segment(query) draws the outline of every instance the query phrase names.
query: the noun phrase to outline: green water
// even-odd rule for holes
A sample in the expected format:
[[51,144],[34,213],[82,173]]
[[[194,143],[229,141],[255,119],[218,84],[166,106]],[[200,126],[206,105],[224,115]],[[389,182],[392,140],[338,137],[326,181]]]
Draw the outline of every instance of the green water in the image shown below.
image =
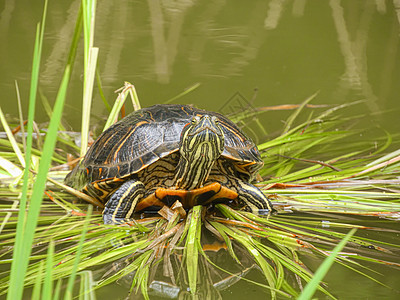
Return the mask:
[[[100,48],[98,65],[106,98],[110,104],[116,99],[115,91],[127,81],[135,84],[143,106],[165,102],[197,82],[201,86],[177,102],[194,104],[210,110],[217,110],[238,92],[257,106],[268,106],[284,104],[297,104],[318,91],[314,104],[339,104],[362,99],[365,103],[357,107],[357,112],[368,114],[400,107],[398,97],[400,86],[399,22],[392,3],[383,1],[323,1],[317,0],[273,1],[121,1],[98,1],[94,45]],[[17,110],[14,81],[18,80],[24,104],[27,100],[35,27],[42,14],[42,1],[22,1],[5,1],[0,5],[1,17],[0,30],[1,44],[0,87],[2,92],[1,103],[6,112],[16,115]],[[65,63],[80,1],[50,1],[46,30],[40,85],[44,94],[53,102]],[[65,117],[72,128],[79,129],[82,88],[81,66],[78,62],[75,68],[72,85],[68,95]],[[272,131],[281,128],[281,120],[289,113],[269,112],[265,114],[265,126]],[[374,116],[385,128],[399,129],[398,110],[382,118]],[[93,110],[97,117],[107,113],[98,95],[95,91]],[[42,109],[38,114],[38,121],[45,121],[46,117]],[[77,54],[79,63],[83,60],[82,51]]]
[[[365,126],[377,124],[393,133],[399,132],[400,54],[399,50],[400,12],[395,10],[393,1],[314,0],[230,1],[217,0],[213,1],[133,1],[122,0],[118,1],[98,1],[94,45],[100,49],[98,67],[106,99],[111,105],[116,97],[115,91],[127,80],[136,86],[142,106],[165,102],[192,86],[199,84],[197,89],[174,102],[192,104],[211,110],[220,110],[227,102],[229,108],[239,103],[251,103],[255,108],[286,104],[298,104],[318,91],[312,104],[341,104],[359,100],[365,101],[352,109],[349,113],[370,115]],[[14,80],[18,81],[26,117],[31,64],[36,23],[41,19],[43,1],[9,0],[0,2],[0,105],[10,118],[18,116]],[[80,1],[50,1],[41,67],[40,90],[53,103],[66,61]],[[398,294],[341,267],[337,266],[328,275],[329,286],[340,299],[384,298],[397,298]],[[69,129],[79,130],[82,93],[82,51],[79,51],[68,95],[64,119]],[[267,111],[260,118],[269,134],[278,131],[291,111]],[[261,299],[267,295],[259,288],[241,282],[223,295],[229,298],[248,296]],[[107,112],[96,88],[93,101],[93,124],[101,124]],[[392,287],[400,286],[399,271],[391,268],[378,267],[385,275],[382,281]],[[48,118],[40,105],[36,118],[38,122],[46,122]],[[321,261],[314,260],[315,267]]]

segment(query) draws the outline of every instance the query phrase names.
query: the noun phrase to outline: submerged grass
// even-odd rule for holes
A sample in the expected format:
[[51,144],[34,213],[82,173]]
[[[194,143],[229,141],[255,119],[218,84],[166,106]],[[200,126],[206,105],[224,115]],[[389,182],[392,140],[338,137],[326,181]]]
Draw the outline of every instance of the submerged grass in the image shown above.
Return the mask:
[[[0,140],[1,175],[0,179],[6,200],[0,203],[1,225],[1,239],[0,264],[7,267],[0,274],[0,295],[7,294],[8,299],[21,299],[26,288],[33,287],[32,299],[68,299],[79,297],[95,298],[95,291],[117,281],[127,281],[130,293],[141,293],[147,300],[152,293],[169,290],[172,296],[184,295],[187,291],[194,297],[206,298],[219,296],[221,291],[238,280],[246,280],[264,289],[273,297],[311,297],[315,289],[332,299],[334,296],[322,283],[321,272],[327,272],[330,266],[324,266],[314,274],[299,257],[309,254],[335,262],[378,283],[374,269],[364,267],[363,262],[400,267],[393,259],[400,245],[352,234],[355,229],[374,231],[385,230],[378,227],[364,226],[356,221],[338,219],[345,214],[378,217],[395,222],[400,218],[400,193],[399,189],[400,150],[388,151],[389,147],[397,147],[390,135],[379,141],[380,147],[372,148],[368,141],[349,142],[359,131],[346,129],[347,119],[337,113],[356,102],[329,108],[318,114],[314,112],[303,122],[298,123],[298,117],[315,95],[305,100],[288,119],[281,134],[258,146],[266,165],[261,171],[263,179],[259,186],[268,195],[278,211],[278,215],[260,216],[236,210],[222,203],[210,209],[196,205],[186,216],[179,208],[169,209],[166,214],[142,218],[124,226],[109,226],[102,224],[100,203],[92,202],[97,207],[92,212],[85,203],[75,203],[74,198],[58,188],[68,171],[49,170],[52,164],[66,164],[66,158],[53,152],[56,143],[85,154],[89,127],[89,112],[98,51],[93,45],[95,1],[84,0],[78,16],[69,56],[54,107],[47,109],[51,116],[43,148],[38,150],[33,147],[34,117],[47,2],[44,9],[43,21],[38,25],[34,50],[26,144],[15,140],[0,109],[0,118],[10,140]],[[82,28],[84,33],[84,100],[82,132],[82,148],[77,149],[72,138],[65,134],[57,135],[69,80]],[[140,103],[133,85],[125,83],[111,111],[105,129],[115,122],[122,106],[128,95],[132,98],[134,109],[140,109]],[[207,240],[218,242],[229,264],[223,265],[214,261]],[[231,117],[245,125],[247,119],[256,119],[260,111],[237,113]],[[251,269],[258,269],[263,276],[257,283],[243,277]],[[197,84],[168,101],[173,101],[198,87]],[[347,243],[344,251],[334,245]],[[308,283],[302,294],[301,288]]]

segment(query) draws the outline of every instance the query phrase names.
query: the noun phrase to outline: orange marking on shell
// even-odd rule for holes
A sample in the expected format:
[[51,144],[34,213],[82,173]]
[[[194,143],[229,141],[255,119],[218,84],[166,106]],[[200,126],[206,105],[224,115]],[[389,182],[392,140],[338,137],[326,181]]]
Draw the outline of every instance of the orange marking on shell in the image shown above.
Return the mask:
[[[103,148],[107,145],[114,136],[112,133],[106,140],[107,141],[103,142]],[[105,163],[110,163],[109,159],[108,158],[107,156],[107,160],[106,158]]]
[[243,136],[241,136],[240,132],[235,128],[224,122],[220,122],[220,124],[233,134],[235,137],[239,139],[243,142],[246,140],[247,140],[247,138]]
[[132,130],[126,136],[119,144],[119,145],[115,152],[114,156],[114,160],[116,160],[118,154],[121,150],[122,147],[125,143],[128,138],[135,133],[136,130],[139,126],[150,123],[146,121],[140,121],[142,122],[138,122]]
[[145,165],[144,160],[143,162],[142,157],[138,157],[142,165]]
[[120,166],[117,165],[116,168],[117,166],[117,174],[115,177],[113,178],[117,178],[116,176],[117,176],[120,174]]

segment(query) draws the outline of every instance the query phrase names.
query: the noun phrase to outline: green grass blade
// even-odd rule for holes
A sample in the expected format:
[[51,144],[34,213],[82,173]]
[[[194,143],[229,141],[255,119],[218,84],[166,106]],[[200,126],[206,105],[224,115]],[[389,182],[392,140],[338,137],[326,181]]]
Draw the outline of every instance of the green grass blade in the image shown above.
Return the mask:
[[82,3],[83,23],[84,41],[84,72],[83,93],[82,116],[81,139],[81,148],[80,155],[82,156],[86,153],[88,145],[90,115],[92,96],[97,61],[98,53],[98,48],[93,47],[94,31],[96,0],[83,0]]
[[167,104],[172,102],[182,97],[198,88],[201,84],[202,83],[196,83],[191,86],[187,88],[182,92],[172,98],[165,101],[164,103]]
[[[23,282],[20,278],[25,278],[25,274],[27,269],[29,258],[31,251],[34,234],[40,212],[43,195],[47,179],[47,173],[51,163],[52,155],[43,155],[40,162],[39,169],[33,188],[29,210],[26,219],[26,224],[24,221],[21,225],[21,229],[18,233],[18,226],[17,229],[17,238],[15,246],[16,249],[14,255],[18,255],[16,261],[13,258],[13,265],[16,265],[16,272],[12,268],[8,299],[20,299],[22,295],[22,290]],[[70,69],[67,65],[55,103],[53,113],[53,117],[51,118],[43,149],[43,153],[53,153],[57,137],[57,130],[62,114],[63,107],[67,90]],[[13,281],[18,281],[21,283],[13,283]]]
[[313,295],[318,288],[320,283],[331,267],[339,253],[344,247],[350,238],[353,236],[357,229],[353,228],[349,232],[337,246],[333,250],[330,256],[326,258],[317,270],[312,279],[307,285],[297,300],[304,300],[311,299]]
[[46,271],[44,280],[43,287],[42,299],[52,299],[53,287],[52,271],[53,267],[54,246],[54,242],[52,240],[49,244],[49,245],[46,262]]
[[0,106],[0,120],[6,133],[9,140],[13,148],[14,152],[18,158],[19,161],[22,166],[25,167],[25,161],[22,153],[19,147],[18,146],[16,141],[13,135],[11,130],[8,125],[2,110]]
[[40,264],[38,272],[36,275],[36,278],[34,287],[33,287],[31,299],[34,300],[40,300],[41,298],[41,287],[43,272],[43,261],[41,261]]
[[20,209],[18,215],[18,220],[16,232],[16,238],[11,269],[10,282],[7,297],[8,300],[18,300],[22,298],[24,284],[22,278],[24,278],[27,266],[27,261],[30,254],[31,247],[27,248],[25,246],[25,235],[24,233],[26,217],[26,207],[28,188],[28,184],[32,145],[33,135],[33,126],[35,110],[41,56],[47,7],[47,0],[45,0],[43,15],[41,26],[38,23],[37,27],[34,48],[32,67],[29,102],[26,151],[25,156],[25,168],[24,172],[22,192],[20,200]]
[[283,134],[287,133],[290,129],[293,123],[305,106],[318,95],[319,92],[316,92],[308,98],[302,102],[300,106],[296,109],[288,119],[286,123],[285,127],[283,131]]
[[109,113],[111,112],[111,107],[108,102],[104,94],[101,80],[100,73],[98,69],[96,69],[96,82],[98,89],[99,95],[102,100],[104,104],[104,105]]
[[21,130],[22,136],[22,141],[24,152],[26,152],[26,140],[25,133],[24,120],[23,116],[21,100],[19,88],[17,80],[15,80],[15,84],[17,100],[18,106],[19,118]]
[[57,283],[53,292],[53,297],[52,299],[56,300],[60,299],[61,287],[62,281],[60,278],[57,282]]
[[138,287],[140,286],[141,291],[144,299],[147,300],[149,300],[150,299],[148,293],[148,287],[149,271],[151,264],[147,264],[140,267],[138,271],[138,280],[137,278],[138,283]]
[[97,63],[98,51],[99,49],[96,47],[91,47],[89,54],[89,64],[85,72],[84,87],[83,105],[82,114],[82,118],[81,141],[81,150],[80,155],[82,156],[86,153],[88,145],[89,130],[90,120],[90,115],[92,98],[96,67]]
[[94,293],[94,288],[96,284],[94,281],[92,271],[82,271],[76,274],[80,276],[81,280],[80,281],[80,287],[79,298],[85,300],[95,300],[96,298],[95,291]]
[[193,207],[191,218],[186,239],[185,256],[186,263],[188,275],[189,286],[191,294],[195,294],[197,285],[198,261],[198,238],[200,234],[201,222],[201,218],[202,206],[198,205],[198,206]]
[[125,82],[123,87],[120,89],[121,91],[118,95],[117,99],[116,99],[108,118],[103,130],[103,131],[110,127],[113,123],[117,121],[117,118],[120,111],[128,95],[132,96],[131,97],[134,109],[136,110],[140,109],[140,103],[134,85],[128,82]]
[[72,299],[72,295],[75,282],[76,275],[78,270],[78,266],[81,258],[81,256],[83,245],[85,240],[89,222],[92,212],[92,206],[90,205],[87,212],[84,225],[83,226],[81,234],[80,239],[76,253],[75,260],[68,282],[66,290],[64,299],[68,300]]
[[220,228],[223,226],[223,225],[216,222],[210,222],[210,226],[213,226],[221,236],[224,240],[226,245],[227,245],[228,252],[235,261],[239,264],[241,264],[240,260],[238,258],[235,253],[233,249],[233,245],[231,240],[225,232],[226,231]]
[[17,177],[23,174],[22,170],[10,161],[0,156],[0,167],[6,171],[10,175],[8,176]]
[[[50,104],[47,98],[39,88],[39,93],[41,100],[43,106],[49,119],[52,117],[52,109]],[[60,122],[59,127],[60,134],[64,134],[61,132],[63,132],[67,131],[65,127],[63,126],[62,122]]]
[[131,84],[129,89],[129,93],[131,97],[132,104],[135,111],[138,110],[142,109],[141,108],[140,102],[137,94],[135,86],[132,84]]

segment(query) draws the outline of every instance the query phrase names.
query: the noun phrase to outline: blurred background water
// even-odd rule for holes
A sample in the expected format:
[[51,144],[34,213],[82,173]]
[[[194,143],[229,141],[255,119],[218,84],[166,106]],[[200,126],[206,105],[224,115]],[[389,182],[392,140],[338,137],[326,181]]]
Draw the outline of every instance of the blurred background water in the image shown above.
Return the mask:
[[[98,1],[94,45],[100,48],[98,67],[107,101],[112,104],[117,95],[113,92],[127,80],[136,86],[142,106],[163,103],[192,86],[198,86],[195,90],[176,102],[189,103],[211,110],[219,110],[224,103],[235,97],[243,98],[258,107],[300,103],[314,93],[319,92],[312,104],[341,104],[356,100],[365,100],[353,112],[374,115],[370,118],[389,130],[397,131],[400,127],[398,119],[400,79],[399,26],[400,15],[398,1],[371,0],[323,1],[318,0],[204,1],[185,0],[175,1],[135,1],[122,0],[118,1]],[[18,81],[26,111],[35,28],[41,16],[43,1],[7,0],[0,2],[0,75],[1,103],[4,111],[17,116],[17,108],[14,81]],[[47,21],[40,81],[41,92],[52,102],[61,79],[62,71],[65,65],[80,1],[49,1],[49,12]],[[82,50],[78,57],[68,95],[65,119],[73,129],[79,130],[82,93]],[[288,113],[266,112],[262,123],[270,130],[280,129]],[[93,111],[96,116],[105,116],[107,112],[95,89]],[[44,109],[37,111],[37,121],[47,121]],[[375,113],[393,110],[384,116]]]

